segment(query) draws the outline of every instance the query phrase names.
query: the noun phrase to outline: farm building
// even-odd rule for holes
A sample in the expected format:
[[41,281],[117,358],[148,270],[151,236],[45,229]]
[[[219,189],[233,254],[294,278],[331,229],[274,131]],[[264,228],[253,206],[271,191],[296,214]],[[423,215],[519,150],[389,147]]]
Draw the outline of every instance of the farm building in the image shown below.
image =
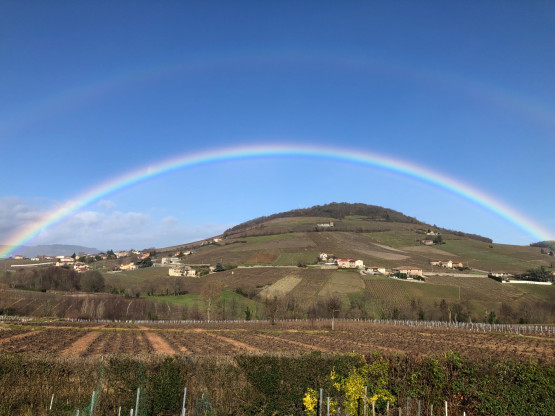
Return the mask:
[[381,266],[377,266],[379,267],[368,267],[367,270],[372,273],[376,275],[380,274],[381,275],[386,275],[386,268]]
[[463,263],[458,261],[447,260],[443,260],[437,261],[430,261],[431,266],[437,266],[450,269],[458,267],[463,267]]
[[339,258],[335,261],[337,261],[337,264],[338,268],[356,268],[356,260],[351,258]]
[[423,276],[423,272],[422,269],[414,267],[406,266],[402,266],[400,267],[391,269],[392,273],[398,273],[405,274],[408,276],[406,277],[413,276]]

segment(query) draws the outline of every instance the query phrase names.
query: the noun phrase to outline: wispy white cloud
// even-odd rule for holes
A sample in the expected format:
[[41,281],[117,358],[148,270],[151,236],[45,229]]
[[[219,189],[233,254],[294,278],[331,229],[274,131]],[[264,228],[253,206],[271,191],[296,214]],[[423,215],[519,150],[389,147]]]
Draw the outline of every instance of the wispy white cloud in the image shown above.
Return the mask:
[[97,207],[105,211],[112,211],[115,209],[116,205],[113,201],[107,200],[101,200],[95,205],[99,206]]
[[[195,225],[185,224],[175,217],[169,216],[162,219],[155,219],[151,215],[139,212],[128,212],[106,209],[112,207],[110,203],[95,206],[103,210],[93,210],[81,211],[59,223],[41,232],[29,245],[48,244],[75,244],[102,249],[119,249],[161,247],[181,244],[206,238],[219,234],[229,227],[229,224],[199,224]],[[51,207],[27,205],[18,197],[0,198],[0,241],[7,241],[19,228],[36,221],[53,208]]]
[[6,237],[16,232],[20,228],[31,222],[36,221],[44,215],[45,211],[45,207],[38,204],[32,204],[26,203],[17,196],[9,196],[7,197],[0,197],[0,237],[1,241],[4,241]]

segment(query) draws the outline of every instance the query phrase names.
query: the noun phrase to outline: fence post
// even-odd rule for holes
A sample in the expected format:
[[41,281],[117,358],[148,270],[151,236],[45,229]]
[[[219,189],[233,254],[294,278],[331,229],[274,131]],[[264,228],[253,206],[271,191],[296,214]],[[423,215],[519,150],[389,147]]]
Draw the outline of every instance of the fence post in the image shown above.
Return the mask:
[[136,404],[135,411],[135,415],[138,415],[139,407],[140,390],[140,387],[138,387],[137,390]]
[[52,394],[51,400],[49,408],[49,412],[53,411],[52,410],[54,398],[54,394]]
[[375,401],[372,401],[372,416],[376,416],[375,411]]
[[329,416],[330,412],[330,398],[328,395],[327,400],[327,416]]
[[92,394],[91,405],[91,409],[90,416],[92,416],[94,412],[95,396],[95,392],[94,390]]
[[185,416],[186,400],[187,391],[187,387],[185,387],[184,390],[184,394],[183,398],[182,409],[181,416]]
[[364,388],[364,395],[363,412],[364,416],[367,416],[367,395],[368,389],[366,385]]
[[323,400],[323,388],[320,388],[319,408],[319,416],[322,416]]
[[390,403],[391,402],[387,401],[386,408],[386,416],[389,416],[389,409]]
[[421,416],[421,401],[419,398],[418,403],[418,413],[417,411],[418,416]]
[[445,416],[448,416],[448,405],[446,400],[445,403]]

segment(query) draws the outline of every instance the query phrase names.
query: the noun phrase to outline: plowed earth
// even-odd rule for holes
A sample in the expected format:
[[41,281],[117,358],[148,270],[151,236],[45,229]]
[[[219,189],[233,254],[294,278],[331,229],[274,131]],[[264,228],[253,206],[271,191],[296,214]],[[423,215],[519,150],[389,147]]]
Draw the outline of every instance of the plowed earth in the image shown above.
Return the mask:
[[434,327],[428,328],[365,322],[336,322],[336,330],[330,331],[329,322],[289,322],[272,325],[265,323],[216,323],[156,324],[113,323],[102,325],[64,321],[56,323],[24,323],[5,325],[0,323],[0,352],[10,353],[51,354],[63,354],[73,356],[94,356],[114,354],[161,354],[165,355],[226,356],[247,353],[264,353],[295,354],[304,352],[319,351],[327,353],[342,353],[355,352],[367,354],[377,350],[393,352],[398,354],[427,355],[439,354],[449,351],[457,351],[465,355],[484,354],[506,358],[529,358],[552,361],[555,357],[555,338],[546,336],[527,336],[509,333],[487,332],[462,329]]

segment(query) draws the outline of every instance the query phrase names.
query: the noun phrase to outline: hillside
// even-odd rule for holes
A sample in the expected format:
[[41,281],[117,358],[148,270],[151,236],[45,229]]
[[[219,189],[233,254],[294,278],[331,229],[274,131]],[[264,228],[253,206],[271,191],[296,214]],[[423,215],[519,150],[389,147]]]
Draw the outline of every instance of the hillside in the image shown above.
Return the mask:
[[[349,257],[363,260],[365,265],[392,267],[406,265],[417,266],[426,271],[431,271],[430,260],[454,259],[461,262],[466,266],[488,272],[495,271],[500,272],[521,273],[530,268],[542,266],[551,267],[553,258],[538,246],[519,246],[495,244],[486,237],[429,225],[421,222],[400,212],[372,205],[339,203],[294,210],[258,218],[228,229],[220,238],[161,249],[158,252],[170,254],[177,251],[192,252],[186,259],[186,263],[203,264],[213,264],[217,263],[241,265],[293,266],[313,264],[320,253],[332,253],[337,257]],[[443,244],[423,245],[422,240],[433,240],[439,234]]]
[[[89,310],[111,311],[113,317],[119,317],[114,308],[134,319],[147,319],[146,313],[164,319],[204,319],[206,310],[204,289],[208,282],[216,283],[220,293],[213,316],[228,319],[242,319],[247,309],[254,320],[268,318],[267,299],[277,299],[280,303],[280,317],[306,318],[311,312],[320,317],[329,316],[324,303],[332,297],[338,297],[343,304],[340,316],[347,317],[420,319],[478,321],[499,319],[503,322],[536,322],[553,323],[555,315],[555,286],[537,286],[529,284],[503,284],[486,277],[489,272],[519,273],[542,266],[553,272],[555,260],[543,246],[523,246],[494,244],[487,238],[427,225],[396,211],[360,204],[331,204],[313,208],[272,215],[241,224],[229,230],[223,235],[202,241],[158,249],[154,261],[159,266],[163,257],[172,257],[181,251],[180,262],[198,271],[201,277],[170,277],[168,267],[155,267],[117,273],[111,272],[114,266],[127,260],[112,260],[95,263],[95,269],[103,272],[106,282],[106,292],[126,295],[128,299],[141,298],[143,303],[118,301],[118,307],[101,306],[102,302],[116,302],[100,297],[90,301]],[[339,270],[317,263],[320,253],[332,254],[337,258],[351,258],[363,261],[365,266],[391,268],[409,266],[422,269],[426,279],[425,283],[397,280],[389,277],[362,273],[357,269]],[[85,307],[85,298],[72,296],[63,302],[59,294],[43,294],[48,301],[44,310],[52,310],[50,305],[61,305],[63,314],[81,316]],[[0,308],[18,304],[18,313],[41,313],[34,294],[18,291]],[[430,260],[451,260],[463,263],[464,270],[444,269],[430,264]],[[214,266],[219,263],[227,270],[208,274],[208,265]],[[439,244],[425,245],[421,241],[434,239]]]

